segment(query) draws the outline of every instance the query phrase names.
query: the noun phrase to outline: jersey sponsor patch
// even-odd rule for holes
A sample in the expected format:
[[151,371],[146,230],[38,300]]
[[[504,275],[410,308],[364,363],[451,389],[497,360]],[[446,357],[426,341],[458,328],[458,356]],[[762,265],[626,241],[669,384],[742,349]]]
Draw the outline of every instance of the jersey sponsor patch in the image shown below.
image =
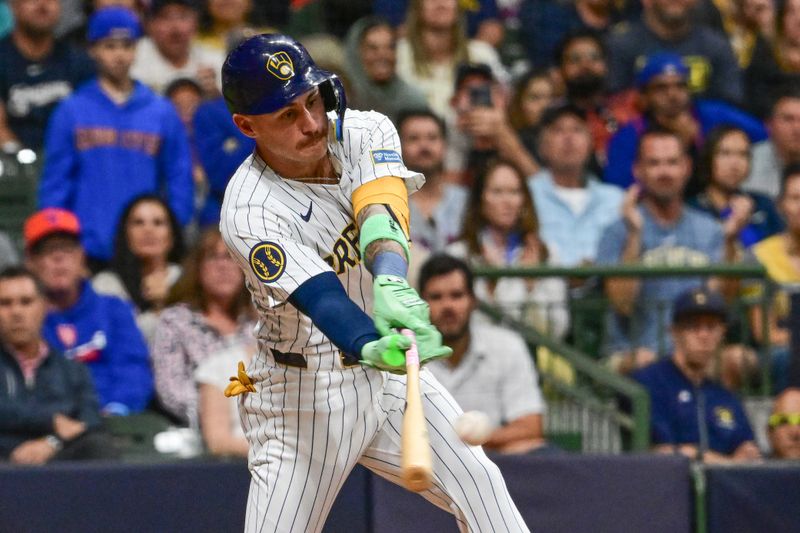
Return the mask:
[[252,248],[249,256],[249,260],[252,270],[260,280],[266,283],[270,283],[275,281],[281,276],[285,269],[286,259],[286,255],[281,246],[273,242],[265,241],[258,244]]
[[378,149],[374,150],[371,150],[372,159],[374,164],[391,163],[402,163],[402,159],[400,155],[397,151],[388,149]]

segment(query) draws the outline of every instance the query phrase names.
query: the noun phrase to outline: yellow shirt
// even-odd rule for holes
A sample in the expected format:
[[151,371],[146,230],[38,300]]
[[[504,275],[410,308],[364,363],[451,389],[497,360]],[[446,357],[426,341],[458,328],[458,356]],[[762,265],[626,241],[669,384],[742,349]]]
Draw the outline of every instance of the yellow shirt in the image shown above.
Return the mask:
[[[786,247],[784,234],[779,234],[761,241],[753,246],[752,250],[759,262],[766,268],[769,278],[780,285],[800,283],[800,273],[792,263]],[[788,296],[785,291],[779,291],[775,296],[775,310],[779,318],[788,316],[789,307]]]

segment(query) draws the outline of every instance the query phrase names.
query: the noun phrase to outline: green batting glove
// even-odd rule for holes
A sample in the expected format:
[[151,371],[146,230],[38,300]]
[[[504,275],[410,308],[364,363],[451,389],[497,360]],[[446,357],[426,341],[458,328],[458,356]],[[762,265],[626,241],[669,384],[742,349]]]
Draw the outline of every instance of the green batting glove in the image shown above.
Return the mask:
[[428,324],[415,331],[417,347],[421,365],[436,359],[446,358],[452,355],[452,349],[442,344],[442,337],[440,332],[432,325]]
[[380,275],[375,277],[374,286],[374,304],[373,309],[374,321],[376,328],[380,334],[385,336],[394,333],[393,328],[407,328],[414,331],[421,364],[433,359],[447,357],[452,354],[452,349],[442,345],[441,335],[435,327],[430,324],[428,305],[407,282],[404,278],[388,275]]
[[411,340],[403,335],[397,333],[393,333],[377,340],[366,343],[361,350],[361,364],[396,374],[405,374],[406,370],[405,351],[411,347]]
[[428,305],[407,282],[403,277],[389,275],[377,275],[373,283],[374,293],[373,316],[375,325],[380,335],[385,336],[394,333],[393,328],[408,328],[414,331],[425,326],[430,325]]

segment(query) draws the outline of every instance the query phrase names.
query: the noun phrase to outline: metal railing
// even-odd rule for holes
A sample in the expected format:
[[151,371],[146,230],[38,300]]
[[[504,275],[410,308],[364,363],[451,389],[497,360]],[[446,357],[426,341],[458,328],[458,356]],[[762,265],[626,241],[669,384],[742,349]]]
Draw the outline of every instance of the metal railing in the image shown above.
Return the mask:
[[38,182],[42,166],[41,157],[31,150],[25,149],[15,154],[0,153],[0,229],[8,234],[18,249],[22,251],[23,245],[22,230],[25,219],[36,210],[36,198]]
[[[520,332],[535,353],[543,348],[566,362],[574,373],[574,379],[565,380],[557,374],[540,369],[542,384],[548,398],[548,414],[545,421],[546,432],[551,435],[576,434],[580,440],[580,450],[588,452],[605,452],[616,453],[622,450],[643,451],[649,448],[650,403],[646,390],[633,380],[615,373],[599,362],[597,357],[551,336],[520,319],[522,313],[510,314],[508,310],[482,302],[481,309],[492,318]],[[546,277],[587,278],[631,277],[650,278],[696,277],[701,278],[719,277],[760,280],[766,288],[756,302],[748,302],[749,305],[762,305],[763,329],[766,338],[762,339],[760,358],[762,362],[762,389],[769,390],[769,351],[767,311],[771,297],[771,285],[767,282],[765,270],[760,265],[740,264],[725,264],[696,267],[668,267],[624,264],[615,266],[590,266],[577,268],[540,266],[527,268],[474,268],[474,275],[479,278],[521,277],[532,278]],[[573,332],[582,326],[572,319]],[[748,320],[741,322],[747,330]]]

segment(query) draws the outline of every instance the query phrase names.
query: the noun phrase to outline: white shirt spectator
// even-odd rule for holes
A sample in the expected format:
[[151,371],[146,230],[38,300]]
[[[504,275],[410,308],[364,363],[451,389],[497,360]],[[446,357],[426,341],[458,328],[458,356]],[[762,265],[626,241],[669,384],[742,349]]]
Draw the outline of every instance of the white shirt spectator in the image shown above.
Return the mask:
[[[426,99],[431,110],[442,118],[446,118],[454,112],[449,104],[455,88],[455,79],[456,65],[450,62],[430,65],[428,74],[423,76],[416,71],[411,46],[405,38],[397,41],[397,74],[405,81],[422,92]],[[482,41],[471,40],[468,44],[469,63],[483,63],[491,68],[495,79],[504,84],[507,80],[508,76],[495,49],[490,45]]]
[[453,368],[446,360],[432,361],[425,366],[453,396],[464,411],[477,410],[486,413],[495,427],[505,424],[523,416],[534,414],[543,414],[545,408],[538,382],[538,375],[531,355],[522,337],[513,331],[485,323],[473,314],[470,324],[470,344],[460,363]]
[[148,86],[159,94],[163,94],[168,85],[173,81],[180,78],[189,78],[199,82],[201,69],[212,69],[216,76],[215,81],[217,89],[221,91],[221,80],[220,72],[225,59],[225,54],[206,46],[193,44],[191,48],[188,61],[182,67],[177,68],[166,60],[149,37],[144,37],[138,41],[135,59],[131,69],[131,76]]
[[752,149],[752,157],[750,174],[742,186],[745,190],[762,193],[774,200],[777,198],[780,192],[783,168],[783,164],[777,154],[774,144],[769,140],[764,140],[754,145]]
[[[235,345],[211,355],[206,359],[200,362],[194,372],[194,378],[197,385],[204,384],[214,386],[223,392],[230,382],[230,376],[236,375],[238,361],[249,362],[252,350],[248,352],[249,346],[243,345]],[[245,437],[240,420],[237,398],[227,398],[230,408],[230,430],[233,437]]]

